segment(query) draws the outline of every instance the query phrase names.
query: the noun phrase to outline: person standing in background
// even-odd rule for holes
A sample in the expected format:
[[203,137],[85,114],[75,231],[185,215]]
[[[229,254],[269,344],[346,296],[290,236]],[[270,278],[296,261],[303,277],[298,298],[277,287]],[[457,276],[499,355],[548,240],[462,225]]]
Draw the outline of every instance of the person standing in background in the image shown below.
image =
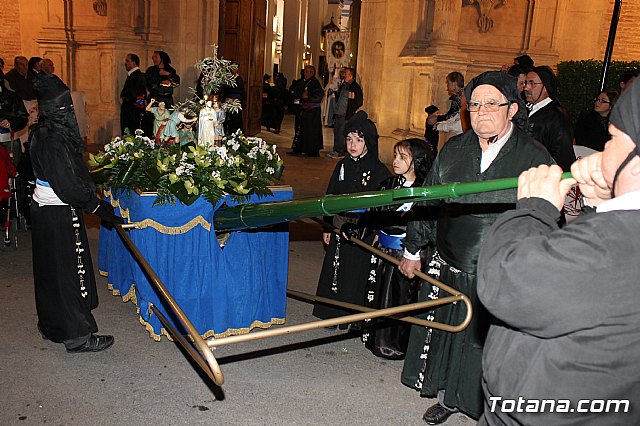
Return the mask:
[[[120,120],[120,124],[122,135],[127,128],[130,134],[134,134],[136,129],[142,128],[142,120],[145,114],[147,92],[145,76],[139,68],[140,58],[135,54],[127,54],[124,63],[124,65],[128,75],[123,88],[120,94],[121,103]],[[151,134],[146,136],[152,137]]]
[[54,64],[52,60],[48,58],[46,58],[42,60],[41,67],[41,72],[45,74],[54,74],[55,72],[55,68]]
[[344,75],[344,82],[340,86],[336,95],[336,109],[334,115],[334,137],[333,150],[327,154],[328,157],[336,159],[343,158],[346,150],[343,133],[345,122],[349,120],[363,104],[363,92],[360,86],[355,79],[355,70],[352,68],[345,68]]
[[575,128],[575,137],[576,145],[584,146],[599,151],[603,151],[606,143],[610,138],[608,130],[609,120],[609,116],[618,96],[617,92],[613,90],[605,90],[600,92],[594,102],[593,108],[582,112],[579,116]]
[[32,80],[28,78],[28,61],[26,57],[22,56],[16,56],[14,60],[14,68],[7,72],[5,76],[5,82],[11,90],[15,92],[18,97],[22,100],[27,100],[27,101],[35,99],[35,96],[32,85]]
[[533,107],[529,113],[529,123],[534,139],[544,145],[558,165],[566,172],[570,171],[570,166],[576,160],[573,145],[573,134],[571,125],[564,109],[557,100],[557,79],[552,70],[547,66],[537,66],[528,73],[525,88],[526,101]]
[[[238,71],[238,64],[234,62],[235,68],[233,71],[233,75],[235,80],[236,86],[225,85],[223,89],[225,99],[239,101],[242,106],[244,106],[245,91],[244,82]],[[234,112],[229,110],[224,123],[224,131],[225,135],[230,135],[239,130],[244,132],[242,110]]]
[[180,78],[175,70],[171,65],[171,60],[168,54],[163,51],[154,51],[152,57],[153,65],[148,68],[145,74],[146,81],[149,97],[155,98],[159,102],[165,102],[166,107],[169,108],[173,105],[173,96],[174,88],[180,84]]
[[300,101],[301,110],[299,114],[300,118],[300,134],[291,151],[287,152],[288,155],[292,155],[312,157],[319,157],[319,152],[323,147],[323,140],[321,116],[321,103],[324,93],[319,81],[315,76],[316,71],[314,66],[309,65],[304,68],[304,80],[302,84],[302,91]]

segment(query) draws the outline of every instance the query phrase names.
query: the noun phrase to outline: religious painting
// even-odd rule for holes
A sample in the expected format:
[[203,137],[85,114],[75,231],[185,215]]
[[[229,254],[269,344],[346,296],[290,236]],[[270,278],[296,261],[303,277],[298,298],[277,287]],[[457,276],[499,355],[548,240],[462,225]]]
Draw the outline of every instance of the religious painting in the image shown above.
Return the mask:
[[332,74],[335,69],[348,66],[350,61],[350,32],[329,32],[326,34],[327,56],[327,61],[329,70]]

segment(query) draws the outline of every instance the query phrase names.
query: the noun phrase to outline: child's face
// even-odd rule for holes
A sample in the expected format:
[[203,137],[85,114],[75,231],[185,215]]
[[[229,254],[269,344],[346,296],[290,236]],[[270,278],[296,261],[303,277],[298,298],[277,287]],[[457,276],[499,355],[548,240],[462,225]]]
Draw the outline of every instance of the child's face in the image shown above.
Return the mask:
[[413,160],[411,152],[404,147],[395,147],[393,155],[393,169],[395,174],[400,175],[404,175],[412,173],[414,169]]
[[348,152],[350,156],[356,158],[363,155],[367,153],[367,150],[364,138],[360,136],[355,132],[351,132],[347,134],[346,143],[346,147]]

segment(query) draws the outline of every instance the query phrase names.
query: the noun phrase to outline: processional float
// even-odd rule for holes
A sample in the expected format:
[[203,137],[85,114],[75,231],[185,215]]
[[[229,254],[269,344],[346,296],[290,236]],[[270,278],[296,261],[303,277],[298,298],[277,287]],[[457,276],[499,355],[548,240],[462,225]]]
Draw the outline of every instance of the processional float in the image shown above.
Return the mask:
[[[213,348],[229,344],[261,339],[380,317],[391,317],[396,320],[452,332],[459,332],[468,326],[472,317],[472,309],[470,299],[460,292],[416,270],[415,275],[452,295],[437,299],[382,309],[375,309],[320,297],[287,289],[287,296],[306,301],[327,304],[359,312],[344,316],[294,325],[280,327],[253,333],[204,340],[127,234],[124,229],[136,229],[136,223],[116,225],[116,230],[152,283],[162,300],[187,332],[186,337],[152,304],[151,308],[174,340],[180,343],[191,357],[219,387],[224,383],[224,376],[213,353]],[[331,215],[342,212],[407,203],[444,199],[453,199],[466,195],[508,189],[517,187],[518,178],[509,178],[482,182],[454,183],[444,185],[408,188],[340,195],[328,195],[296,200],[248,204],[218,209],[214,215],[214,230],[221,232],[262,227],[300,219]],[[465,303],[467,317],[458,325],[444,324],[401,315],[410,311],[431,309],[455,302]],[[399,265],[396,259],[353,237],[352,242],[391,263]],[[571,176],[566,172],[564,178]]]

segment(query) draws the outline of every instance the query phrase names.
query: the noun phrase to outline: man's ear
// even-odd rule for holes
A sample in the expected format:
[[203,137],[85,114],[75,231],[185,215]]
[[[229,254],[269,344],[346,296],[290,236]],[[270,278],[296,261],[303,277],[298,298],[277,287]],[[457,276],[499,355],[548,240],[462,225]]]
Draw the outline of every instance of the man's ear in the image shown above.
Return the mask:
[[514,119],[513,118],[516,114],[519,108],[518,104],[517,103],[513,103],[509,105],[508,115],[508,119],[510,120]]

